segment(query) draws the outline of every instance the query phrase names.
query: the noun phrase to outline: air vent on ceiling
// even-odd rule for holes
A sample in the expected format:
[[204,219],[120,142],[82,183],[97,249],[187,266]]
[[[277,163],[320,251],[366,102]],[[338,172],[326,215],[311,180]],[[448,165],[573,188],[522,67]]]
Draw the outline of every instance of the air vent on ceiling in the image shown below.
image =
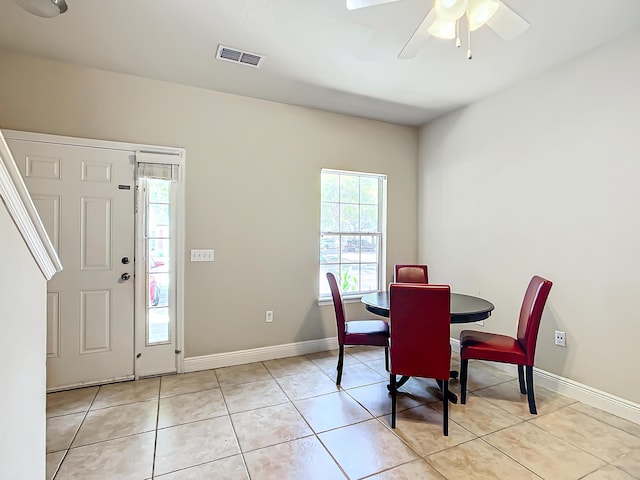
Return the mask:
[[223,45],[219,45],[216,58],[227,61],[238,63],[257,68],[259,68],[264,58],[264,56],[231,48]]

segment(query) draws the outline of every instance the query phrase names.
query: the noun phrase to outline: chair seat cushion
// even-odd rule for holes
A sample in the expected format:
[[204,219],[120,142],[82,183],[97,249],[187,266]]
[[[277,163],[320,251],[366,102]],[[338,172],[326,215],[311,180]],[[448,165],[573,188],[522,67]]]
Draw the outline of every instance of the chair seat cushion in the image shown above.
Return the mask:
[[356,320],[345,322],[345,345],[367,345],[388,346],[389,326],[387,322],[382,320]]
[[526,357],[525,353],[517,339],[505,335],[469,330],[464,330],[460,332],[460,356],[462,360],[475,359],[523,365],[526,365]]

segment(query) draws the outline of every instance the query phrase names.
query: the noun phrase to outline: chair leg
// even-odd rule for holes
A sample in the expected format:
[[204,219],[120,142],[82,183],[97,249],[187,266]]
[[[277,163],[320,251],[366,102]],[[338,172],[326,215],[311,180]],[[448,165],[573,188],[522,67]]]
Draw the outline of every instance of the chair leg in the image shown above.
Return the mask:
[[466,404],[467,386],[468,364],[468,359],[464,359],[466,360],[462,360],[460,374],[461,396],[461,404]]
[[527,392],[525,386],[524,370],[524,366],[522,365],[517,365],[518,371],[518,377],[520,390],[521,394],[526,394]]
[[392,412],[391,425],[392,429],[395,429],[396,425],[396,407],[397,397],[396,376],[392,373],[390,373],[390,388],[392,408]]
[[533,366],[526,366],[526,384],[527,392],[530,414],[537,414],[537,411],[535,401],[533,382]]
[[385,346],[385,367],[388,372],[389,370],[389,350],[388,346]]
[[336,386],[340,386],[342,374],[343,367],[344,349],[344,345],[340,345],[339,348],[339,352],[337,368],[337,375]]
[[[448,436],[448,408],[449,400],[446,394],[444,395],[443,396],[443,432],[444,436]],[[448,392],[448,383],[450,383],[446,380],[442,383],[444,383],[444,392]]]

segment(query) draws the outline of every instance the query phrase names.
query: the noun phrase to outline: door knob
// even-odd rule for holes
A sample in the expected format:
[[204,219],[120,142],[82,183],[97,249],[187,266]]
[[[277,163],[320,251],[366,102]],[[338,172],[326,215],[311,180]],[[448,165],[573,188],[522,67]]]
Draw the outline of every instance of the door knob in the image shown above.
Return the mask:
[[126,281],[130,279],[130,274],[128,273],[123,273],[120,278],[122,279],[120,280]]

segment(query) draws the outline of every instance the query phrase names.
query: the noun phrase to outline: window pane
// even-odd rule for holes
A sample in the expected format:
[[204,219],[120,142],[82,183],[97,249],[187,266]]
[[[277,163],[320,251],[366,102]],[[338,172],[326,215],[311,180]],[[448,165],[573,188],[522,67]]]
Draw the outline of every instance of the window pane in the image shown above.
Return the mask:
[[148,322],[147,329],[148,333],[147,344],[162,343],[170,341],[169,334],[169,308],[159,308],[157,309],[152,309],[148,310]]
[[321,221],[321,232],[339,232],[339,203],[334,203],[322,202]]
[[169,237],[169,205],[159,204],[150,204],[147,220],[147,235],[150,237]]
[[362,291],[372,291],[377,290],[378,286],[378,267],[377,263],[375,264],[363,264],[361,268],[361,283],[360,287]]
[[160,180],[148,179],[149,199],[149,203],[170,203],[170,181],[164,180]]
[[357,236],[342,236],[341,241],[341,263],[359,263],[360,259],[359,250],[360,252],[360,238]]
[[377,263],[379,258],[378,252],[379,248],[378,241],[378,237],[374,236],[362,236],[361,239],[361,262],[365,263]]
[[345,232],[354,232],[358,231],[359,227],[359,209],[358,205],[350,204],[340,204],[340,231]]
[[149,249],[147,257],[149,261],[148,264],[148,270],[150,273],[165,272],[169,272],[170,260],[170,239],[149,239],[148,246],[149,244]]
[[359,176],[341,175],[340,178],[340,202],[353,203],[359,203]]
[[148,289],[149,293],[149,307],[164,307],[168,306],[169,278],[169,273],[155,273],[149,275]]
[[378,191],[379,181],[377,178],[365,177],[360,177],[360,203],[365,204],[378,205]]
[[365,232],[378,232],[378,207],[371,205],[360,205],[360,231]]
[[360,280],[359,277],[359,264],[355,264],[353,265],[343,265],[341,279],[339,280],[339,284],[342,292],[352,292],[359,291]]
[[335,174],[327,174],[323,173],[321,176],[321,200],[324,202],[339,202],[339,175]]
[[327,272],[331,272],[335,275],[338,282],[340,284],[339,265],[322,265],[320,269],[320,276],[319,281],[320,289],[320,295],[331,295],[330,289],[326,275]]
[[320,248],[320,264],[335,264],[339,263],[340,257],[340,239],[339,235],[324,235],[321,237]]

